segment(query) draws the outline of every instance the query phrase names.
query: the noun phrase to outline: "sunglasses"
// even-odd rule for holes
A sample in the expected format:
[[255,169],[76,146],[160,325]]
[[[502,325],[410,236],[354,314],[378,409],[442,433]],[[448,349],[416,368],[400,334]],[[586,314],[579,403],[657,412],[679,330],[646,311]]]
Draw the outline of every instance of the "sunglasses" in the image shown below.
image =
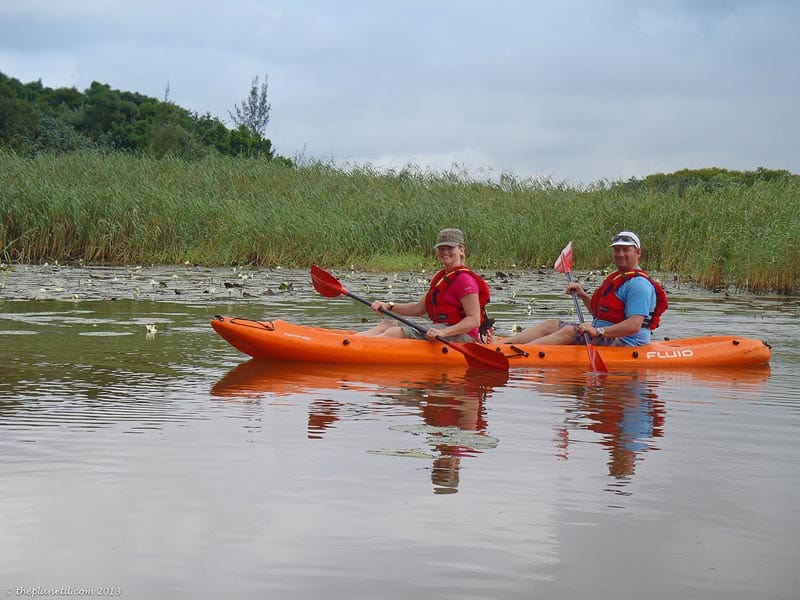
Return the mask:
[[636,240],[629,236],[614,236],[612,239],[612,244],[623,243],[627,243],[632,244],[638,247],[638,244]]

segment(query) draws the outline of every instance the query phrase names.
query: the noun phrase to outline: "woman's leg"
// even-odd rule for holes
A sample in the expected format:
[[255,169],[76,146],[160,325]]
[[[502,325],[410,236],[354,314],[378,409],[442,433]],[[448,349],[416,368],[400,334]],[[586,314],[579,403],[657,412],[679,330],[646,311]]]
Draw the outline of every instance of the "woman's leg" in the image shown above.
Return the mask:
[[406,336],[402,326],[396,325],[386,329],[386,330],[381,333],[376,335],[376,337],[395,338],[405,338]]
[[379,336],[389,329],[398,326],[398,322],[393,319],[384,319],[372,328],[368,330],[361,332],[357,333],[357,335],[368,336]]

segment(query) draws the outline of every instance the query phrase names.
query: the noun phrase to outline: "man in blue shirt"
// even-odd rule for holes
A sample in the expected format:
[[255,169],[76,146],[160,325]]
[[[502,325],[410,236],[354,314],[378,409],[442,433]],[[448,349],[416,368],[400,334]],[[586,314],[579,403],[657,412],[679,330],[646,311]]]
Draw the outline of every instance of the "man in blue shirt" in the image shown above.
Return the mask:
[[666,295],[657,282],[653,281],[648,274],[638,267],[642,251],[639,237],[631,231],[623,231],[612,237],[613,259],[618,270],[609,275],[591,297],[578,283],[571,282],[566,289],[567,294],[576,293],[594,317],[593,322],[576,324],[556,319],[551,319],[504,339],[502,343],[571,344],[585,344],[584,332],[589,334],[592,345],[614,345],[635,346],[649,343],[651,331],[658,326],[660,317],[667,305]]

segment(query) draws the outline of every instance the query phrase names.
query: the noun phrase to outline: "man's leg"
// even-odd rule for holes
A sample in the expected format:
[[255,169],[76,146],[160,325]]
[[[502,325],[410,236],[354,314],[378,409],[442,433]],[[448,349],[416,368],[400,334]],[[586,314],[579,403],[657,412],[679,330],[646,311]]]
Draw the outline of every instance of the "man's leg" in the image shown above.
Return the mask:
[[502,343],[507,344],[523,344],[532,342],[546,336],[553,334],[559,330],[560,321],[553,319],[549,319],[539,324],[517,333],[507,338],[503,339]]

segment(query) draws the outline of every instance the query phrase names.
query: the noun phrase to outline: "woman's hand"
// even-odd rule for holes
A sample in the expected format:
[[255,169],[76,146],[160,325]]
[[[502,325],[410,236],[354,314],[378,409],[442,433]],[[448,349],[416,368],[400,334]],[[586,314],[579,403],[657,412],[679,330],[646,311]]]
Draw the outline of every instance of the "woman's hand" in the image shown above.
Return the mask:
[[438,336],[445,337],[443,328],[431,327],[426,330],[426,338],[429,340],[435,340]]
[[373,301],[370,306],[371,309],[378,314],[382,314],[382,310],[392,310],[394,307],[394,302]]

